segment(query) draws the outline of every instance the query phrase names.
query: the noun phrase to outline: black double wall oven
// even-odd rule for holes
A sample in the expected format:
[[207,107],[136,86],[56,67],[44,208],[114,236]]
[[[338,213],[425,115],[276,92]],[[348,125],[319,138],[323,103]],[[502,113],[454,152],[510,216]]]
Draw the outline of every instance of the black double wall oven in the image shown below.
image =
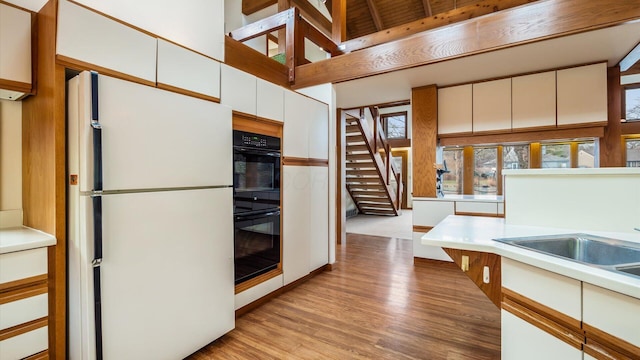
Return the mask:
[[281,165],[280,138],[235,130],[233,134],[234,202],[234,249],[235,281],[236,285],[277,268],[280,262],[281,253],[280,228],[280,177]]

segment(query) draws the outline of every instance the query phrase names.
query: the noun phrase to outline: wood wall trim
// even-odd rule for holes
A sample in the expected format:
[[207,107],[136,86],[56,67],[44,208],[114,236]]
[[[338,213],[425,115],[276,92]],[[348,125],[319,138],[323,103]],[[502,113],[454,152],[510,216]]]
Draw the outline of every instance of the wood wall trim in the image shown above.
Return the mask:
[[496,135],[479,135],[460,137],[440,137],[440,145],[445,146],[453,146],[455,145],[464,146],[484,144],[498,144],[514,142],[531,142],[572,138],[601,138],[604,134],[604,127],[579,127],[581,128],[559,129],[543,131],[521,132],[514,132],[506,134]]
[[434,228],[431,226],[425,226],[417,225],[413,225],[413,229],[412,227],[413,232],[426,233],[430,231],[430,230]]
[[356,38],[345,42],[346,47],[344,52],[352,52],[388,42],[395,41],[425,31],[433,29],[485,15],[498,11],[532,2],[536,0],[483,0],[475,4],[461,7],[432,16],[428,13],[427,17],[405,24],[385,29],[372,34]]
[[291,157],[287,156],[282,158],[283,165],[288,166],[315,166],[328,167],[328,159],[307,158],[303,158]]
[[[501,257],[498,255],[484,252],[480,252],[447,248],[442,248],[460,268],[461,265],[462,255],[469,256],[469,270],[464,272],[487,297],[493,302],[496,307],[501,308],[502,297],[501,276]],[[490,270],[490,281],[488,284],[483,282],[483,276],[484,266],[488,266]]]
[[528,298],[522,295],[503,287],[502,290],[502,309],[506,310],[514,315],[576,348],[581,350],[586,338],[581,328],[581,321],[568,316]]
[[28,93],[26,94],[31,93],[32,88],[32,84],[5,79],[0,79],[0,88],[19,92]]
[[260,78],[288,89],[292,89],[289,80],[289,70],[285,65],[267,57],[263,54],[225,35],[225,64],[254,75]]
[[39,295],[44,294],[48,292],[48,285],[46,281],[29,286],[6,291],[0,293],[0,305],[20,300]]
[[44,351],[38,353],[25,358],[25,359],[22,360],[45,360],[49,359],[49,352],[48,350],[44,350]]
[[622,167],[626,166],[623,156],[626,149],[622,147],[621,137],[622,133],[622,129],[620,120],[622,117],[622,88],[620,84],[620,66],[615,66],[607,69],[607,109],[608,122],[601,140],[599,148],[599,167]]
[[330,265],[326,264],[317,269],[312,271],[305,276],[266,295],[240,308],[235,311],[235,315],[236,319],[240,317],[254,309],[266,303],[272,299],[286,292],[291,290],[312,278],[317,275],[323,272],[331,269]]
[[62,55],[56,55],[56,62],[60,65],[72,69],[81,71],[85,70],[92,71],[97,71],[99,74],[114,77],[119,79],[153,87],[157,87],[155,82],[140,78],[123,73],[107,68],[86,62]]
[[495,214],[476,212],[460,212],[456,211],[455,214],[455,215],[464,216],[472,216],[491,217],[495,217],[502,218],[505,216],[501,214]]
[[627,135],[640,134],[640,121],[631,121],[633,122],[629,122],[621,123],[621,134],[623,135]]
[[412,146],[412,162],[415,164],[422,164],[422,166],[412,166],[412,172],[413,185],[412,192],[413,197],[436,197],[436,170],[433,166],[436,161],[437,131],[437,121],[438,113],[437,102],[437,88],[435,84],[423,87],[413,88],[411,94],[412,138],[415,143],[420,145]]
[[640,352],[640,347],[634,345],[624,340],[607,333],[595,327],[583,322],[582,326],[586,336],[586,343],[583,350],[588,354],[599,359],[610,359],[614,360],[622,359],[627,360],[638,359]]
[[22,101],[23,119],[22,143],[23,149],[22,159],[23,179],[23,224],[56,236],[56,245],[48,247],[48,296],[49,302],[47,322],[49,333],[49,353],[51,357],[62,359],[66,357],[66,190],[66,130],[65,67],[56,63],[57,0],[52,0],[47,2],[37,14],[35,30],[36,55],[35,68],[36,73],[34,87],[37,96],[28,97]]
[[[338,245],[342,244],[343,232],[343,219],[346,219],[346,208],[343,208],[343,191],[346,190],[344,169],[345,163],[346,144],[344,140],[345,136],[346,116],[346,112],[340,108],[336,108],[336,149],[335,147],[336,154],[335,174],[336,188],[335,200],[336,232],[336,244]],[[346,0],[334,0],[334,8],[337,1],[340,2],[346,3]]]
[[232,125],[233,129],[243,131],[282,138],[283,130],[283,123],[278,121],[261,118],[235,111],[232,112]]
[[283,273],[282,269],[280,264],[278,264],[278,268],[275,269],[243,282],[239,284],[235,285],[235,295],[242,292],[257,285],[280,275]]
[[160,89],[180,94],[212,102],[220,103],[220,99],[215,97],[196,92],[177,87],[163,83],[159,82],[157,84],[157,88]]
[[0,4],[1,4],[15,8],[23,11],[28,12],[33,14],[34,12],[30,10],[20,6],[4,1],[0,0]]
[[458,133],[454,133],[438,134],[438,137],[441,138],[456,138],[461,137],[474,136],[474,133],[472,132],[462,132]]
[[474,192],[473,186],[474,178],[474,170],[475,166],[474,155],[474,151],[473,147],[469,146],[465,146],[463,149],[463,194],[468,195],[472,195]]
[[[565,36],[622,24],[640,18],[640,8],[635,3],[609,0],[549,0],[534,2],[525,6],[512,8],[489,15],[468,20],[440,29],[429,30],[404,39],[379,45],[322,61],[296,67],[296,82],[293,88],[301,88],[326,83],[336,83],[384,73],[497,50],[523,44]],[[374,63],[369,59],[385,59]],[[599,14],[598,18],[592,15]]]
[[48,326],[48,319],[46,316],[41,318],[25,323],[14,326],[6,329],[0,330],[0,342],[8,339],[43,327]]
[[31,286],[36,285],[40,283],[46,283],[48,278],[48,274],[44,274],[21,279],[13,281],[0,284],[0,293],[8,291]]

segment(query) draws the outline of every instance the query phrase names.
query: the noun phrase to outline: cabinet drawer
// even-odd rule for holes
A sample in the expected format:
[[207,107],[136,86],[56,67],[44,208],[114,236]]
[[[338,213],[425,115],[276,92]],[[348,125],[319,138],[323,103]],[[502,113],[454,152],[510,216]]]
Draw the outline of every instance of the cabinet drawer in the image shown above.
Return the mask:
[[30,297],[15,301],[10,302],[0,305],[0,330],[2,330],[34,320],[48,316],[48,295],[47,293]]
[[497,216],[498,212],[497,203],[493,202],[455,202],[455,210],[456,214],[477,214],[493,216]]
[[48,326],[44,326],[28,332],[0,341],[0,359],[7,360],[14,360],[21,359],[48,349]]
[[577,320],[581,320],[582,286],[580,281],[535,267],[502,257],[502,286],[550,308]]
[[627,342],[637,347],[640,347],[640,331],[638,327],[638,314],[640,314],[640,299],[635,298],[589,284],[584,282],[583,287],[583,322],[589,325]]
[[47,272],[47,248],[38,248],[29,250],[13,252],[0,255],[0,284],[6,283],[31,277],[46,274]]

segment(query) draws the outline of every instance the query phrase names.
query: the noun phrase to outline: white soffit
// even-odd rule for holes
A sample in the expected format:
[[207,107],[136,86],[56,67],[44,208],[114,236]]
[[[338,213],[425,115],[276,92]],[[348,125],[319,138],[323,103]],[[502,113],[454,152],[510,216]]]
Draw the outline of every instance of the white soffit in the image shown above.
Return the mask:
[[434,84],[443,86],[550,69],[601,61],[607,61],[609,66],[615,66],[640,40],[640,21],[617,26],[509,48],[389,73],[335,84],[337,96],[337,107],[346,108],[409,99],[411,94],[411,88]]

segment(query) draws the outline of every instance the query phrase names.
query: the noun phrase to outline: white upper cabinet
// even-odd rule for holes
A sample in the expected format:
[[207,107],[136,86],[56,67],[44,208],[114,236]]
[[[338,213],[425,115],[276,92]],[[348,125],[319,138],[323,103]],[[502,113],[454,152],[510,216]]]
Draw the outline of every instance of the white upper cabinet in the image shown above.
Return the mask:
[[304,96],[292,91],[285,91],[285,108],[283,134],[283,156],[303,158],[309,158],[309,115],[310,117],[309,99]]
[[503,130],[511,130],[511,78],[496,80],[473,84],[473,132],[479,132]]
[[58,12],[59,10],[56,50],[57,54],[86,63],[132,76],[155,83],[156,79],[156,67],[157,39],[92,11],[63,0],[59,2]]
[[607,63],[596,64],[560,70],[557,71],[557,126],[599,122],[606,122],[608,118],[607,109]]
[[517,129],[546,127],[556,127],[556,71],[547,72],[515,77],[512,80],[512,128]]
[[163,84],[179,88],[193,92],[216,98],[220,98],[220,63],[204,56],[164,40],[158,38],[157,75],[157,83]]
[[229,106],[235,111],[252,115],[256,115],[257,88],[257,80],[255,76],[226,65],[222,63],[221,68],[221,104]]
[[263,118],[280,121],[283,121],[284,117],[284,88],[266,81],[258,78],[257,81],[257,116]]
[[472,132],[472,85],[468,84],[451,87],[438,89],[438,134],[445,134],[468,133]]
[[32,81],[31,48],[31,13],[0,3],[0,79],[29,84],[30,85]]
[[217,60],[224,61],[224,0],[138,0],[134,1],[128,0],[76,0],[77,2],[147,31]]
[[304,97],[309,107],[308,111],[309,131],[309,153],[308,157],[315,159],[328,159],[329,135],[329,120],[328,105],[309,98]]

